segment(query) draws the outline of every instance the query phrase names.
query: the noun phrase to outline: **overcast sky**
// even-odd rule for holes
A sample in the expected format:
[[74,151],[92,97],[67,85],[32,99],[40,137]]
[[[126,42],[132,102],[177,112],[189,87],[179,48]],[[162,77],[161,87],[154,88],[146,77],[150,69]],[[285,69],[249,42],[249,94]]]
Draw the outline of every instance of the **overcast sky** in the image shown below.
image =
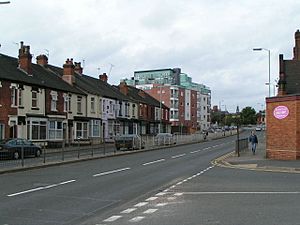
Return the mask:
[[212,94],[212,105],[221,105],[222,110],[226,108],[231,112],[235,112],[237,104],[242,109],[248,105],[260,111],[264,106],[265,98],[268,94],[268,86],[264,83],[268,82],[268,51],[251,51],[255,47],[262,47],[271,50],[271,94],[274,94],[273,84],[278,77],[278,55],[282,53],[285,59],[291,59],[294,45],[294,33],[300,26],[300,0],[216,0],[212,1],[202,0],[83,0],[79,1],[69,0],[11,0],[9,5],[0,5],[0,53],[16,57],[18,54],[19,42],[23,40],[25,45],[30,45],[34,58],[40,54],[49,54],[49,63],[58,66],[62,66],[67,58],[72,58],[77,62],[84,62],[84,73],[91,76],[98,77],[99,73],[108,72],[113,64],[108,83],[118,84],[121,78],[131,78],[135,70],[144,70],[179,67],[192,78],[194,82],[202,83],[210,87]]

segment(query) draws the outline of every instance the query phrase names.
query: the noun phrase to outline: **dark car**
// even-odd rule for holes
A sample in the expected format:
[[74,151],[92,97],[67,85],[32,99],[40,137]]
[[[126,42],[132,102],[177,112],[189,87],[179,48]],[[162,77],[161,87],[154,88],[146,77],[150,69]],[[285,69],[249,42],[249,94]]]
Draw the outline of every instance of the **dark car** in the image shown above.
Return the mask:
[[34,156],[38,157],[41,155],[42,151],[40,147],[25,139],[17,138],[14,139],[0,140],[0,160],[1,158],[5,158],[20,159],[23,155],[24,157],[29,156]]
[[135,134],[127,134],[123,135],[120,135],[115,137],[115,145],[117,150],[120,150],[121,148],[130,149],[142,149],[145,147],[145,143],[144,143],[139,135]]

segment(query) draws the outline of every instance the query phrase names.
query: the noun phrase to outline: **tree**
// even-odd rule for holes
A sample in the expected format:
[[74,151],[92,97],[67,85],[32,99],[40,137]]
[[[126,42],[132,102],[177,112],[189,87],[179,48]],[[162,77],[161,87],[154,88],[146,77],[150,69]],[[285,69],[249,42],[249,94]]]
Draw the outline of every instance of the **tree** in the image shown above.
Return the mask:
[[246,107],[242,110],[240,114],[241,122],[241,123],[245,125],[252,124],[256,124],[256,113],[255,109],[252,109],[254,108],[247,106],[249,107]]

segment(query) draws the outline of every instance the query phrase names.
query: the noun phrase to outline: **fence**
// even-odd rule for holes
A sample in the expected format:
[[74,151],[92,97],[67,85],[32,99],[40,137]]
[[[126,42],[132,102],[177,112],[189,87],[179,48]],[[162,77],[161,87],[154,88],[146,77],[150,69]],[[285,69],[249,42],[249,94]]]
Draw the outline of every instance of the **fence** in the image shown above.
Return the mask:
[[[18,159],[13,159],[13,155],[9,157],[3,157],[0,149],[0,172],[16,168],[36,166],[48,164],[53,164],[66,161],[74,161],[80,159],[86,159],[98,157],[106,155],[113,155],[119,153],[115,147],[114,143],[106,143],[102,141],[88,145],[79,141],[73,145],[68,147],[63,141],[62,146],[55,148],[48,148],[45,144],[41,146],[41,154],[25,154],[27,149],[21,149]],[[149,150],[157,148],[161,148],[163,146],[173,146],[188,143],[195,143],[220,138],[226,136],[234,135],[237,132],[233,131],[228,131],[225,133],[209,133],[207,136],[201,133],[198,133],[190,135],[185,135],[177,134],[170,138],[165,138],[158,142],[156,141],[155,136],[142,136],[143,146],[145,150]]]

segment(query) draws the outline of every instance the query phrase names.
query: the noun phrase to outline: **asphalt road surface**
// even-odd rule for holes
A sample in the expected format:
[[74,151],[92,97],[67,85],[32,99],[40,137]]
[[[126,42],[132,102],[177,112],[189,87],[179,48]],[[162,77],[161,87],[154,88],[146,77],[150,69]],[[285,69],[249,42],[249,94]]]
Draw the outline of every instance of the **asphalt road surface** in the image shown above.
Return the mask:
[[83,225],[149,224],[206,225],[220,224],[224,225],[245,224],[282,224],[293,225],[300,224],[299,210],[300,194],[300,177],[296,174],[258,172],[214,167],[210,161],[228,152],[233,150],[235,136],[222,139],[196,144],[181,146],[153,151],[82,162],[28,171],[0,175],[0,225],[74,225],[78,224]]

